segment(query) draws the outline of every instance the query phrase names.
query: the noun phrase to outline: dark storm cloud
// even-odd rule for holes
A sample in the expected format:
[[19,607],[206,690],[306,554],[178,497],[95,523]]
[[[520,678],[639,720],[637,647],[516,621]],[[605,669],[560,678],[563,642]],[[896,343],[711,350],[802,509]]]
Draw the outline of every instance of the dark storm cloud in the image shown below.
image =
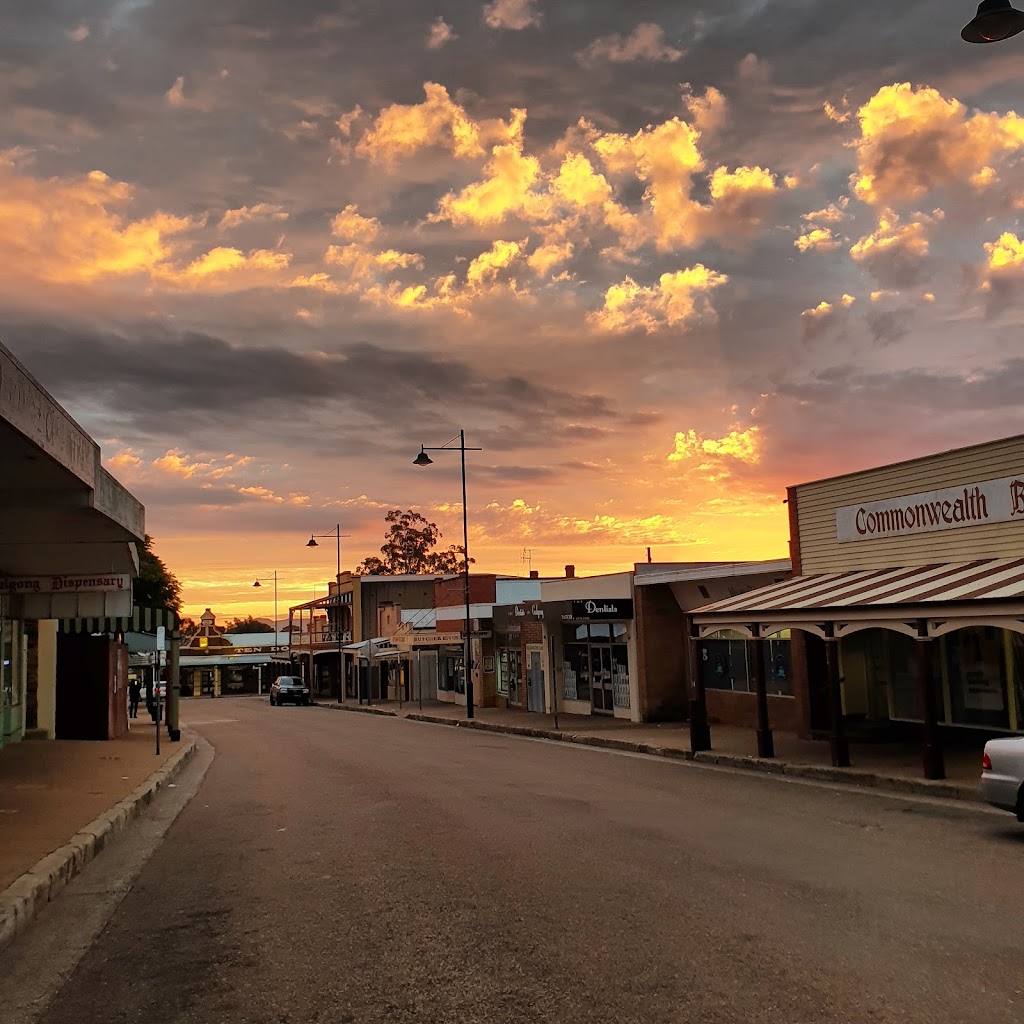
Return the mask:
[[399,421],[430,420],[438,403],[496,416],[513,427],[515,443],[545,443],[564,429],[576,430],[579,421],[618,422],[620,415],[606,396],[551,387],[515,374],[490,375],[457,358],[390,350],[359,342],[330,355],[266,347],[235,347],[218,338],[196,333],[175,334],[145,327],[131,336],[42,325],[7,328],[4,341],[58,394],[73,397],[74,403],[99,402],[140,424],[157,420],[168,429],[186,429],[199,418],[206,426],[246,424],[257,430],[271,410],[285,411],[304,424],[318,420],[324,407],[342,407],[384,428]]

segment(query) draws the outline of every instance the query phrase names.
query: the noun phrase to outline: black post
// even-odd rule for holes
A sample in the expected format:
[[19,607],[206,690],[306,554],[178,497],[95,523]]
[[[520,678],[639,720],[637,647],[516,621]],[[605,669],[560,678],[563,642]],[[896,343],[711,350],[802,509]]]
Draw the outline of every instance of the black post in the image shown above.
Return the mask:
[[918,636],[916,648],[916,676],[922,705],[923,727],[922,759],[924,778],[932,780],[945,779],[944,754],[938,731],[938,715],[937,696],[931,669],[931,642],[927,636],[927,624],[923,619],[918,625]]
[[554,718],[553,725],[555,731],[559,731],[558,708],[558,692],[555,653],[555,637],[553,633],[549,635],[549,653],[553,718]]
[[465,431],[460,429],[461,465],[463,509],[464,543],[465,619],[465,646],[464,665],[467,708],[466,716],[468,720],[474,718],[474,697],[472,671],[471,604],[470,595],[470,579],[468,549],[468,515],[465,451]]
[[839,640],[830,635],[826,640],[827,684],[830,715],[830,741],[831,759],[833,767],[849,767],[851,763],[848,744],[843,723],[841,686],[839,674]]
[[757,702],[757,727],[756,731],[758,756],[762,758],[771,758],[775,757],[773,735],[770,726],[765,665],[764,642],[758,635],[747,641],[748,656],[751,674],[754,678]]
[[692,752],[706,751],[711,749],[710,728],[707,713],[706,690],[700,670],[699,652],[698,647],[699,642],[697,636],[690,636],[688,641],[689,649],[690,684],[690,744]]

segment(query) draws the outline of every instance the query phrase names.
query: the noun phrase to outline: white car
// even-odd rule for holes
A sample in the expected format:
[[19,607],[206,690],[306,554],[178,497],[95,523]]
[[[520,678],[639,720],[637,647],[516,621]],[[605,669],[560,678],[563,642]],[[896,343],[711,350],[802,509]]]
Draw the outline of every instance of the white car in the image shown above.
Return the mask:
[[985,744],[983,758],[983,768],[980,786],[980,796],[982,800],[999,808],[1016,814],[1018,821],[1024,822],[1024,737],[992,739]]

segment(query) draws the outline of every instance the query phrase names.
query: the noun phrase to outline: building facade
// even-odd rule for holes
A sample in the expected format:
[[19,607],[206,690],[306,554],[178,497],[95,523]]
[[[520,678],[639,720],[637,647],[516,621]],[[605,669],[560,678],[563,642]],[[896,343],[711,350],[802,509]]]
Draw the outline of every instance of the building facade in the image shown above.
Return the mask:
[[119,734],[128,724],[118,715],[112,723],[106,710],[126,705],[126,676],[112,650],[116,637],[89,637],[90,653],[104,646],[106,673],[79,678],[77,688],[59,686],[59,620],[81,623],[92,618],[132,616],[132,581],[138,571],[137,545],[144,543],[145,519],[143,506],[102,467],[100,447],[41,386],[9,351],[0,344],[0,748],[31,734],[53,738],[72,726],[72,716],[62,714],[74,700],[85,700],[105,724],[88,737],[100,739]]
[[182,697],[215,697],[265,693],[277,677],[291,672],[287,634],[274,632],[239,634],[227,634],[217,624],[215,615],[208,607],[201,616],[199,630],[181,644],[178,685]]
[[881,735],[920,735],[925,776],[944,776],[943,745],[955,731],[975,730],[979,744],[986,735],[1024,732],[1024,446],[1023,435],[789,488],[793,577],[788,581],[706,606],[693,617],[698,638],[720,636],[726,629],[745,640],[750,650],[789,631],[792,641],[793,683],[803,735],[829,737],[836,762],[847,763],[849,725]]

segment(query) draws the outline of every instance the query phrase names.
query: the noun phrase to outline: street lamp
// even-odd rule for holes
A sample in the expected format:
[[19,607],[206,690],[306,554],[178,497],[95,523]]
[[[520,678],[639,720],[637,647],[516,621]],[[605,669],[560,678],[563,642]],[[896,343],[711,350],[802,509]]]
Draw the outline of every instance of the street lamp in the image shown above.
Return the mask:
[[[421,451],[414,461],[414,465],[424,467],[432,464],[433,460],[427,455],[427,451],[459,451],[461,459],[462,496],[464,540],[465,631],[464,644],[464,670],[467,706],[466,719],[474,719],[474,700],[471,664],[472,660],[470,584],[468,545],[468,518],[465,451],[482,451],[482,448],[467,448],[465,444],[465,431],[460,429],[459,435],[440,447],[428,447],[421,445]],[[457,439],[459,443],[458,447],[453,447]]]
[[1024,13],[1013,8],[1009,0],[981,0],[975,18],[962,29],[961,36],[966,42],[985,44],[1004,40],[1024,31]]
[[338,703],[344,703],[344,683],[341,618],[340,583],[341,574],[340,561],[340,541],[343,536],[349,537],[340,533],[340,524],[337,524],[335,530],[327,533],[318,535],[312,534],[306,546],[312,548],[319,547],[316,538],[336,537],[337,547],[337,560],[336,581],[338,588],[336,593],[337,601],[335,626],[336,626],[338,657],[338,680],[339,686]]
[[278,571],[274,570],[273,575],[262,578],[256,578],[253,587],[258,588],[262,587],[262,582],[266,582],[272,579],[274,583],[274,618],[275,646],[277,646],[277,635],[279,628],[278,621]]

